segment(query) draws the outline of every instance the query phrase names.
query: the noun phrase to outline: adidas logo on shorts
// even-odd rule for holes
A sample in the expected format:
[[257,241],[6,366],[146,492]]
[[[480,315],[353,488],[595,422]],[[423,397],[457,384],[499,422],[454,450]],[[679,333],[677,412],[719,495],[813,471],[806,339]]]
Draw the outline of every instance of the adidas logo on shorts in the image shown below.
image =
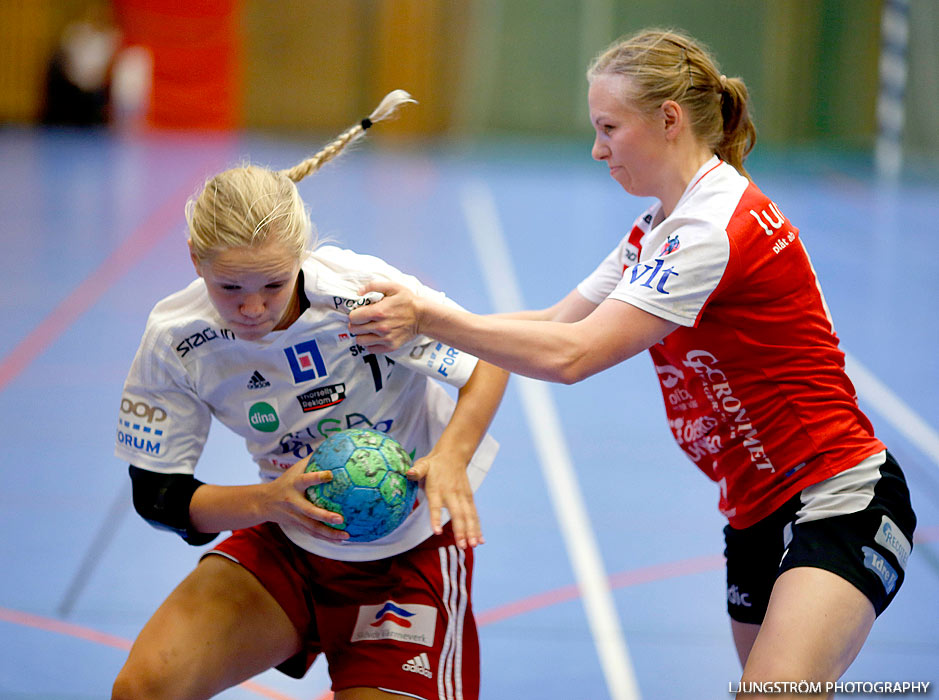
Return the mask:
[[420,674],[428,678],[432,678],[432,674],[430,667],[429,659],[426,653],[421,653],[402,665],[403,670]]
[[270,382],[261,375],[259,371],[255,370],[247,385],[247,389],[256,389],[268,387],[270,386]]

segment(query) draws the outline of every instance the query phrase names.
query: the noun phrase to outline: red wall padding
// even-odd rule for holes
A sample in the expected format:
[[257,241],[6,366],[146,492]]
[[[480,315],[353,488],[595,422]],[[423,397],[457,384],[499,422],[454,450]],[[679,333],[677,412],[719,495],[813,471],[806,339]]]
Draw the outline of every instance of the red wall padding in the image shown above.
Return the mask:
[[240,0],[113,0],[117,18],[123,32],[125,44],[146,46],[153,54],[153,78],[148,122],[156,128],[175,129],[230,129],[240,126],[242,88],[240,26]]

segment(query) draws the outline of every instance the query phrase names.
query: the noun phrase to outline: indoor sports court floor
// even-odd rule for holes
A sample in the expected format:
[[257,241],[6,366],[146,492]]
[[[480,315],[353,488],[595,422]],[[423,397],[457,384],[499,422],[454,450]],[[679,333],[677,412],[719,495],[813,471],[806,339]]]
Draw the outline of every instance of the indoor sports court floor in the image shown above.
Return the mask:
[[[193,278],[184,240],[183,202],[209,174],[245,159],[279,168],[291,165],[322,143],[259,138],[158,136],[137,139],[90,132],[7,130],[0,131],[0,219],[2,223],[0,367],[2,575],[0,579],[0,699],[103,698],[144,620],[196,561],[200,551],[146,525],[132,510],[126,466],[112,456],[121,387],[151,304]],[[721,519],[716,509],[717,491],[673,445],[649,360],[643,355],[574,387],[552,386],[514,379],[492,430],[502,445],[501,455],[477,497],[487,543],[478,550],[475,605],[481,628],[484,699],[725,698],[739,671],[724,609]],[[750,170],[803,234],[826,292],[863,406],[907,472],[920,524],[905,587],[877,625],[845,681],[939,681],[939,360],[939,274],[939,181],[919,179],[893,190],[875,185],[864,164],[756,156]],[[589,158],[589,138],[579,145],[503,145],[470,151],[364,146],[300,185],[321,234],[356,250],[377,254],[477,311],[550,304],[571,289],[611,248],[646,202],[630,199]],[[226,698],[316,699],[329,697],[325,666],[318,665],[300,682],[271,671],[222,695]],[[225,483],[252,482],[256,474],[238,439],[213,430],[198,476]]]

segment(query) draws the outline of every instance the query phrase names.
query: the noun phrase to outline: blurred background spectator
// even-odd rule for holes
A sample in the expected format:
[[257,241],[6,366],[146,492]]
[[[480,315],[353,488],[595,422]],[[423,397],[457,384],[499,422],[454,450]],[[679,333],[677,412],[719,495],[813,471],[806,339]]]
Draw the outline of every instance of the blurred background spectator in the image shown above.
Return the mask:
[[44,99],[40,120],[43,124],[86,126],[104,124],[110,120],[111,82],[111,69],[120,41],[120,33],[113,22],[110,5],[104,3],[94,3],[87,6],[79,19],[66,25],[50,62],[46,77]]

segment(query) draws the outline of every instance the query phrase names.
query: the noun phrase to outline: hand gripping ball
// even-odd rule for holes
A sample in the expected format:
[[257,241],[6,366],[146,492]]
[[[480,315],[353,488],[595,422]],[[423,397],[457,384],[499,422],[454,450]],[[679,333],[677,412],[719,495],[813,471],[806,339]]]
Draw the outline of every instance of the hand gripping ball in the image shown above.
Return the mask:
[[332,481],[307,488],[306,496],[314,505],[341,514],[345,521],[341,524],[331,526],[348,532],[352,542],[369,542],[387,536],[402,523],[413,508],[417,492],[417,484],[404,476],[411,466],[411,459],[402,446],[394,439],[386,434],[368,429],[348,429],[330,435],[315,451],[309,461],[306,471],[332,471]]

